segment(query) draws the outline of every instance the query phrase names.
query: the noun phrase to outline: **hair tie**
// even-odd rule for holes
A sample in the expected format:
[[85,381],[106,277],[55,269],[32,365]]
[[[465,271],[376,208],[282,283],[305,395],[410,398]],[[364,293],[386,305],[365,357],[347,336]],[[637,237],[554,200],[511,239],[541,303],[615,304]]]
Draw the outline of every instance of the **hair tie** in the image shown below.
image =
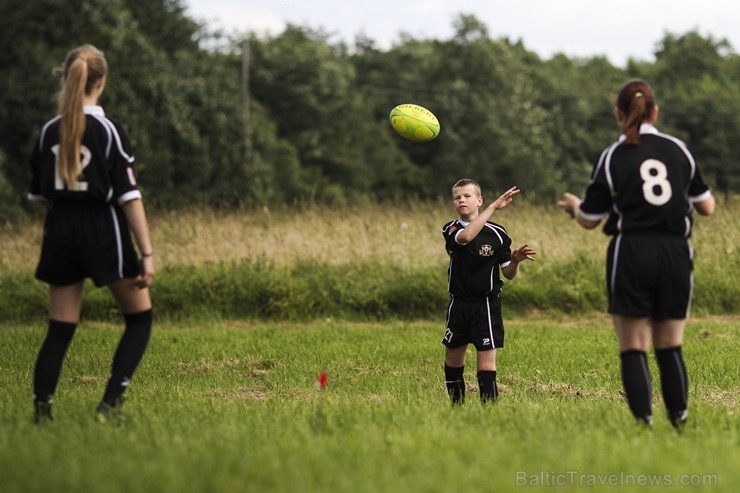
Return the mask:
[[634,96],[634,98],[638,98],[643,96],[643,93],[641,92],[636,92]]

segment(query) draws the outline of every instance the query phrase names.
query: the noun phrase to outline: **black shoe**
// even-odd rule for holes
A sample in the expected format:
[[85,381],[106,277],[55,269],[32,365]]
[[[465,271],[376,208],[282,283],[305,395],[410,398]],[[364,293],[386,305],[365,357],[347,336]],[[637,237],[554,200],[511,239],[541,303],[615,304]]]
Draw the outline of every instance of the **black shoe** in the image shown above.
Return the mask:
[[53,420],[53,417],[51,411],[51,402],[36,401],[38,402],[34,402],[34,422],[38,425],[42,425]]
[[123,422],[125,418],[122,411],[123,397],[119,397],[112,403],[101,401],[96,409],[98,421],[104,422],[113,421],[119,423]]
[[669,411],[668,416],[670,421],[672,425],[677,431],[682,432],[686,426],[688,418],[688,412],[685,410],[680,412],[674,413]]

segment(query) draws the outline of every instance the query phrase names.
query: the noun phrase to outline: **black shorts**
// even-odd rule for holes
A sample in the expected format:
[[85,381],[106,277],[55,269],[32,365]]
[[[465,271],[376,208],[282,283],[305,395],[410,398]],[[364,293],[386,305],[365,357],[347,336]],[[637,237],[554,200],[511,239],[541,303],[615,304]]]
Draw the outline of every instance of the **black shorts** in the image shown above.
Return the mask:
[[96,286],[103,286],[124,278],[133,278],[140,274],[140,262],[132,241],[127,221],[121,208],[111,204],[93,203],[58,203],[50,204],[45,220],[44,233],[40,258],[36,272],[36,278],[53,285],[70,285],[90,277]]
[[442,343],[449,348],[456,348],[470,343],[474,344],[478,351],[490,350],[504,347],[504,329],[501,312],[500,298],[497,294],[481,301],[463,301],[452,297],[449,304],[446,319],[446,328]]
[[656,321],[687,318],[691,302],[693,287],[693,251],[687,239],[677,236],[653,234],[621,234],[614,238],[609,245],[607,257],[607,285],[609,297],[609,313],[639,318],[648,317]]

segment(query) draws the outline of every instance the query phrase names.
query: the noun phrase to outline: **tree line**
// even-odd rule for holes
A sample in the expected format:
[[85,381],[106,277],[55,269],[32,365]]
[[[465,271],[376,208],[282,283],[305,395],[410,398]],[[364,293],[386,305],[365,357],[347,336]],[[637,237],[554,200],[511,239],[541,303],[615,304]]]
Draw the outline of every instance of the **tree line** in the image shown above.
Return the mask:
[[[187,16],[182,0],[4,0],[0,9],[0,218],[23,214],[29,177],[28,158],[41,124],[55,114],[59,75],[52,73],[70,49],[88,42],[105,51],[110,66],[109,80],[101,103],[111,117],[125,125],[134,146],[139,181],[150,205],[173,208],[194,204],[225,206],[269,206],[298,202],[345,204],[360,200],[428,199],[446,195],[452,183],[461,176],[473,177],[494,194],[515,184],[534,197],[551,200],[566,190],[581,191],[601,150],[618,136],[613,114],[614,94],[630,78],[644,78],[654,86],[661,110],[660,128],[685,140],[698,158],[707,181],[717,191],[728,194],[739,189],[740,159],[732,150],[740,132],[740,58],[727,41],[693,31],[667,34],[656,44],[655,61],[630,60],[625,67],[614,66],[604,57],[572,58],[562,54],[544,60],[519,41],[491,38],[485,25],[474,16],[461,14],[453,20],[454,34],[450,39],[420,39],[401,33],[395,46],[382,51],[370,38],[358,34],[353,43],[334,42],[324,30],[290,24],[279,35],[236,35],[217,32]],[[427,107],[438,116],[443,130],[436,140],[422,144],[405,141],[392,131],[387,116],[395,105],[409,102]]]

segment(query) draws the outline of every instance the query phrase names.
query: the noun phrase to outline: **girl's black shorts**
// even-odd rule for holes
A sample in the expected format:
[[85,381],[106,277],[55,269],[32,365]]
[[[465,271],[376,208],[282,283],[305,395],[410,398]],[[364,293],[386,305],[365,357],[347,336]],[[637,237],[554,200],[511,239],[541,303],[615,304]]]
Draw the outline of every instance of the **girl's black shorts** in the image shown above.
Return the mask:
[[96,286],[103,286],[124,278],[132,278],[139,275],[141,267],[130,233],[127,221],[121,208],[109,203],[81,202],[65,203],[50,203],[46,217],[40,258],[36,272],[36,278],[47,283],[55,285],[70,285],[90,277]]
[[693,288],[693,252],[688,239],[679,236],[650,233],[627,233],[616,236],[610,243],[607,255],[607,283],[609,298],[609,313],[639,318],[648,317],[656,321],[662,321],[670,319],[683,319],[688,317]]

